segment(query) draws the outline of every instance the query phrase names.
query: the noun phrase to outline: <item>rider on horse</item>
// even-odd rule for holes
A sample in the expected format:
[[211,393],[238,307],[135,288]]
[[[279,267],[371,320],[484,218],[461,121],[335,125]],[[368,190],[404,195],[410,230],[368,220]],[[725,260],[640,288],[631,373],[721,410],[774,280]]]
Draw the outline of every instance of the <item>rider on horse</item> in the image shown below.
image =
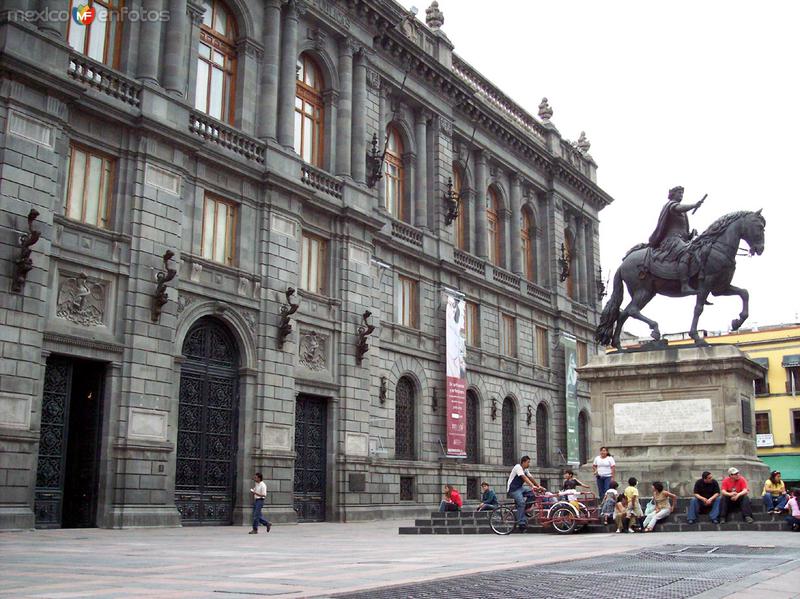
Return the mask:
[[668,194],[668,201],[661,211],[657,225],[649,240],[649,244],[652,249],[652,260],[659,263],[676,264],[678,268],[676,274],[681,283],[681,292],[684,296],[696,293],[696,289],[690,285],[690,269],[691,254],[687,251],[689,242],[696,234],[695,230],[690,231],[687,213],[700,207],[704,201],[705,197],[695,204],[685,205],[681,204],[684,192],[684,187],[678,186],[671,189]]

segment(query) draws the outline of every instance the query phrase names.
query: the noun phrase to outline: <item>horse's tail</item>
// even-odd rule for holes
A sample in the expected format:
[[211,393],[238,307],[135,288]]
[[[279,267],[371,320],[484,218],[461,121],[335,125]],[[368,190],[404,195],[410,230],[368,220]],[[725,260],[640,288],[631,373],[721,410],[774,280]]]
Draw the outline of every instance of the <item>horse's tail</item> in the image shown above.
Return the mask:
[[601,315],[599,324],[596,329],[595,340],[600,344],[607,346],[612,344],[615,325],[620,315],[620,308],[623,298],[623,288],[621,272],[621,268],[616,271],[613,283],[613,291],[609,300],[606,304]]

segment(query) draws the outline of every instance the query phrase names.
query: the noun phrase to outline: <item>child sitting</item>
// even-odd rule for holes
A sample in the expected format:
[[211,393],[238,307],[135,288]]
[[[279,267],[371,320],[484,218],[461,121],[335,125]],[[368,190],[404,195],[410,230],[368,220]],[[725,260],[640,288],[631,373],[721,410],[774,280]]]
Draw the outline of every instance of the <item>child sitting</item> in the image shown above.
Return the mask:
[[617,500],[615,507],[614,519],[617,527],[616,532],[618,533],[622,533],[623,529],[627,527],[627,523],[624,521],[628,520],[628,503],[626,495],[620,495]]
[[615,508],[617,500],[618,494],[617,490],[619,485],[617,481],[612,481],[601,502],[600,514],[601,520],[604,524],[608,524],[614,517]]

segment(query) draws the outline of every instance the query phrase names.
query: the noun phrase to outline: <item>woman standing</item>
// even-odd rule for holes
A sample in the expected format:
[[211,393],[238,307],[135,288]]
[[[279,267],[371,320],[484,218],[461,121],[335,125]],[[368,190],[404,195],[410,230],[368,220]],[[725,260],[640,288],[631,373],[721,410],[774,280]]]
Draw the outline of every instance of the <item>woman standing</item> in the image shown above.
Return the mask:
[[778,471],[772,471],[769,478],[765,483],[762,492],[762,499],[767,513],[780,514],[785,507],[789,499],[786,489],[785,484],[781,479],[781,473]]
[[607,447],[604,446],[600,448],[600,454],[594,458],[593,465],[593,473],[596,478],[598,489],[598,498],[603,498],[610,487],[611,482],[615,475],[615,460],[610,454]]

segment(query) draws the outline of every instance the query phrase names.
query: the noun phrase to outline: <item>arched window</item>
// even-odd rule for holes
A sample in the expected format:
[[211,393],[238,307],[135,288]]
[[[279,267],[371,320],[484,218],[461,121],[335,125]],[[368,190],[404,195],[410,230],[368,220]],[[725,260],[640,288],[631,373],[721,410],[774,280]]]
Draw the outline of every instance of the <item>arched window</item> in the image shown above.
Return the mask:
[[402,158],[404,151],[402,140],[396,128],[392,127],[387,131],[388,141],[384,163],[385,197],[385,206],[388,212],[396,219],[407,221],[408,217],[404,208],[404,167]]
[[500,238],[499,229],[499,200],[496,192],[493,188],[489,188],[487,195],[487,204],[486,208],[487,224],[487,244],[486,248],[488,260],[493,264],[499,265],[500,248],[499,243]]
[[512,465],[516,464],[517,457],[516,452],[516,418],[514,402],[511,398],[507,397],[503,402],[502,411],[502,443],[503,461],[504,465]]
[[236,22],[230,10],[220,0],[200,0],[205,9],[200,30],[199,54],[197,68],[195,108],[217,119],[232,123],[234,118],[236,68],[237,56],[235,45],[237,34]]
[[[68,44],[77,51],[97,61],[113,67],[117,64],[122,28],[122,19],[119,15],[123,0],[94,0],[91,4],[85,0],[70,0],[69,14],[73,16],[73,10],[77,9],[81,12],[75,12],[74,17],[69,19],[67,36]],[[75,19],[84,19],[87,24],[78,24]],[[91,14],[92,8],[94,12],[93,18]]]
[[537,466],[541,467],[545,467],[549,466],[549,417],[544,403],[540,403],[537,408],[536,413],[536,438],[537,460]]
[[532,282],[536,282],[536,266],[535,243],[535,227],[533,218],[528,210],[523,210],[522,215],[522,220],[521,237],[524,274],[526,279]]
[[588,449],[589,445],[588,438],[588,417],[586,411],[581,411],[579,415],[578,424],[579,455],[580,464],[586,464],[588,461]]
[[463,188],[463,182],[460,170],[453,168],[453,190],[459,199],[459,214],[455,221],[455,247],[463,251],[467,251],[466,244],[466,235],[465,226],[466,222],[465,211],[466,207],[464,204],[463,199],[460,195]]
[[413,383],[407,377],[403,377],[398,381],[395,391],[395,459],[415,459],[415,454],[415,392]]
[[298,58],[295,109],[294,134],[295,151],[301,156],[304,161],[315,166],[321,166],[322,162],[323,136],[323,123],[324,107],[322,95],[323,81],[320,69],[310,56],[304,53]]
[[468,390],[466,396],[466,412],[467,422],[466,445],[466,463],[478,463],[479,458],[478,445],[479,409],[479,401],[476,393],[472,390]]
[[568,297],[574,300],[575,298],[576,282],[575,284],[576,274],[574,271],[575,262],[573,258],[574,256],[574,239],[571,232],[567,230],[565,233],[564,239],[565,257],[569,264],[569,273],[566,282],[566,292]]

